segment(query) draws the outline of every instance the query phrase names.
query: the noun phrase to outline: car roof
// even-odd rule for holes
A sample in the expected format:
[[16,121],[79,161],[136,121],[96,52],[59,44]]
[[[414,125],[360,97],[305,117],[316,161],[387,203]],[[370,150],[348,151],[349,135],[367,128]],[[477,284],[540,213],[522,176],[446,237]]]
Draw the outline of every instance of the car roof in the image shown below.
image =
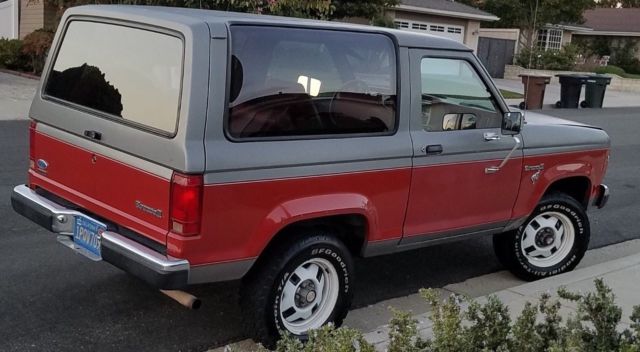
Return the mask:
[[213,23],[265,25],[319,28],[330,29],[385,33],[395,38],[399,46],[407,47],[437,49],[461,51],[472,51],[467,46],[453,40],[429,34],[386,28],[346,23],[254,14],[174,7],[121,5],[87,5],[69,8],[64,16],[79,15],[84,15],[128,20],[144,18],[147,23],[154,24],[155,20],[163,22],[168,21],[190,26],[197,22]]

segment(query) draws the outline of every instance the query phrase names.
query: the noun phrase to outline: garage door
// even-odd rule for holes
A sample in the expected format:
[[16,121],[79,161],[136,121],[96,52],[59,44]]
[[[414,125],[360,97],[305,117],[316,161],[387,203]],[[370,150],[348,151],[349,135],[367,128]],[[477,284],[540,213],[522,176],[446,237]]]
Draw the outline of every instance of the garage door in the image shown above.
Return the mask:
[[448,38],[463,43],[464,41],[464,26],[460,26],[426,22],[422,22],[399,19],[394,21],[396,28],[403,30],[416,31],[416,32],[427,33]]

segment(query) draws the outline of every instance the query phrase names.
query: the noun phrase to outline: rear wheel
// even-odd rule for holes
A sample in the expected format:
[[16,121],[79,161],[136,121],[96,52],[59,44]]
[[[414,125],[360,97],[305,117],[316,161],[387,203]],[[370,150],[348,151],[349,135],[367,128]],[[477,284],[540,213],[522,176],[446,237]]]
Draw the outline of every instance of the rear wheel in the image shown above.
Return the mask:
[[554,194],[544,197],[529,218],[516,230],[494,236],[494,249],[501,262],[511,271],[520,278],[527,280],[534,280],[572,270],[579,263],[587,249],[590,237],[589,221],[582,205],[572,198],[564,194]]
[[322,231],[317,231],[299,235],[291,234],[299,239],[294,242],[278,246],[270,251],[260,265],[245,278],[241,292],[241,302],[248,331],[253,333],[256,340],[272,347],[279,337],[279,332],[284,332],[306,341],[309,330],[316,329],[328,323],[340,325],[348,312],[351,302],[352,293],[351,288],[353,267],[351,255],[343,243],[330,233]]

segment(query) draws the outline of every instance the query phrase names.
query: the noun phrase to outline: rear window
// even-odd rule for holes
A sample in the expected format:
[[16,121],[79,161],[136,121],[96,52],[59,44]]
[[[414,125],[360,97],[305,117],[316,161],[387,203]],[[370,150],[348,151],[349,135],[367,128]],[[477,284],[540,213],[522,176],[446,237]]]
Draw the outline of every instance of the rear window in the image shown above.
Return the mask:
[[126,123],[145,127],[164,134],[175,134],[178,116],[183,60],[183,44],[181,38],[157,32],[117,25],[84,21],[72,21],[68,26],[45,87],[45,95],[97,111],[108,117]]
[[390,134],[396,130],[396,61],[394,43],[385,35],[379,34],[324,30],[249,26],[233,26],[231,30],[232,40],[231,84],[228,127],[228,133],[235,138],[253,138],[338,135],[351,134]]

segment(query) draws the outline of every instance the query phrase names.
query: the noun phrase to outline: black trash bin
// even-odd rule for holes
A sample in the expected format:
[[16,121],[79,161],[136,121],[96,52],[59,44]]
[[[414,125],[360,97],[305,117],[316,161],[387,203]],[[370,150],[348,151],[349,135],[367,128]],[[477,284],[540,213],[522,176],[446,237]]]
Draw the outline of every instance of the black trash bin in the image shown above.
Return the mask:
[[604,75],[599,75],[595,74],[587,76],[585,91],[585,100],[581,102],[580,106],[584,108],[602,108],[605,94],[607,87],[611,81],[611,77]]
[[580,100],[580,96],[583,84],[587,81],[587,75],[562,74],[558,74],[559,80],[561,87],[561,100],[556,103],[556,107],[561,108],[578,108]]

